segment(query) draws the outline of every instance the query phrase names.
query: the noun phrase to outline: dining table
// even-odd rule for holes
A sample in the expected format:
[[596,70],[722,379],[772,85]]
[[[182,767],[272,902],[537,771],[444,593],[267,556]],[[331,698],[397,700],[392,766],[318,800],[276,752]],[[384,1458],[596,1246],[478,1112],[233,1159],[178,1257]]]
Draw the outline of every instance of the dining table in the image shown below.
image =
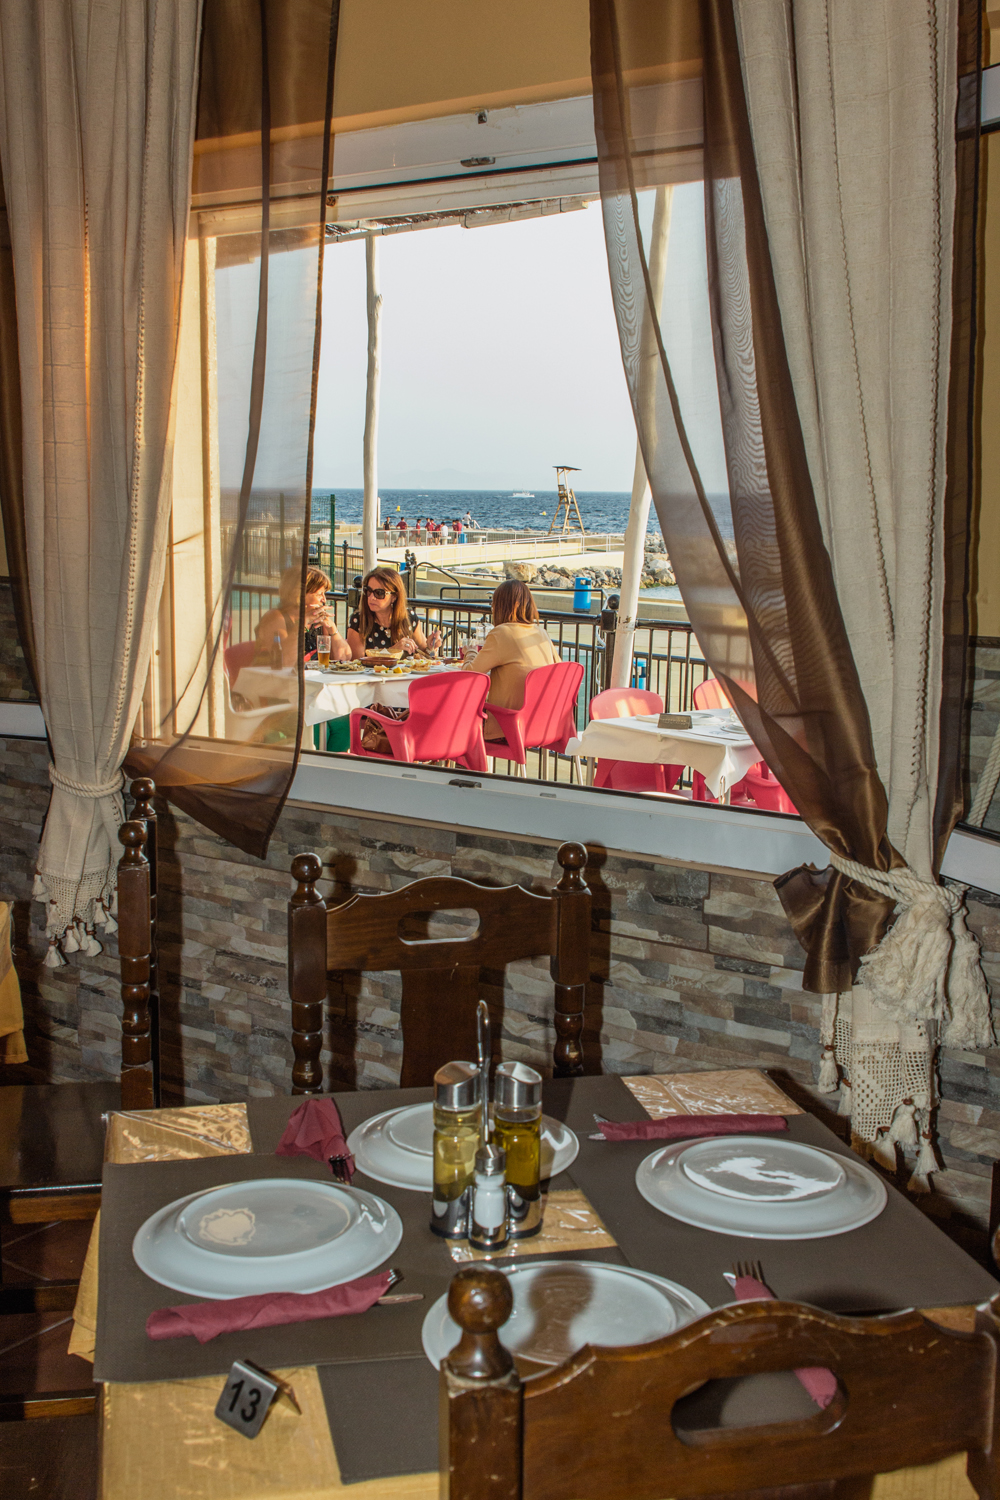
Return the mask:
[[[352,1492],[361,1500],[428,1500],[437,1493],[438,1375],[423,1350],[423,1321],[459,1266],[483,1257],[464,1242],[444,1241],[429,1230],[430,1193],[385,1185],[357,1170],[352,1186],[375,1194],[399,1213],[403,1237],[389,1258],[411,1300],[347,1316],[223,1334],[201,1345],[191,1337],[152,1341],[145,1332],[151,1312],[199,1299],[169,1290],[140,1271],[132,1253],[133,1238],[151,1215],[182,1197],[224,1184],[279,1177],[330,1181],[329,1167],[309,1157],[273,1154],[301,1097],[273,1095],[239,1103],[116,1113],[109,1118],[101,1212],[82,1279],[71,1350],[94,1359],[94,1378],[100,1384],[102,1500],[287,1500]],[[997,1281],[889,1182],[883,1211],[859,1228],[814,1239],[761,1239],[699,1229],[659,1211],[636,1189],[637,1168],[662,1142],[604,1140],[594,1120],[645,1121],[676,1115],[735,1113],[785,1116],[788,1138],[856,1162],[848,1144],[759,1070],[747,1068],[626,1077],[611,1074],[545,1081],[543,1112],[575,1133],[580,1149],[568,1168],[548,1181],[542,1234],[487,1257],[500,1268],[554,1257],[623,1266],[671,1279],[713,1308],[734,1300],[726,1275],[738,1260],[760,1259],[774,1294],[845,1314],[876,1314],[915,1305],[950,1327],[971,1328],[972,1309],[1000,1291]],[[249,1441],[213,1415],[228,1371],[237,1358],[274,1373],[292,1392],[279,1395],[257,1437]],[[879,1477],[874,1500],[957,1500],[971,1494],[960,1455],[932,1467]],[[334,1093],[346,1134],[388,1110],[428,1102],[431,1089],[380,1090]]]
[[632,762],[689,766],[701,773],[710,792],[719,800],[724,800],[728,792],[762,756],[735,715],[723,710],[692,710],[691,729],[660,727],[657,713],[591,720],[582,733],[568,742],[565,753],[588,759],[589,779],[592,785],[597,760],[603,758]]
[[[309,727],[349,715],[354,709],[371,707],[376,701],[388,708],[407,708],[409,701],[409,685],[426,676],[461,670],[460,664],[440,663],[425,671],[405,671],[400,674],[370,670],[346,671],[306,664],[304,671],[304,724]],[[241,668],[232,689],[258,707],[268,702],[286,703],[293,707],[297,701],[297,677],[294,667],[275,669],[260,664]]]

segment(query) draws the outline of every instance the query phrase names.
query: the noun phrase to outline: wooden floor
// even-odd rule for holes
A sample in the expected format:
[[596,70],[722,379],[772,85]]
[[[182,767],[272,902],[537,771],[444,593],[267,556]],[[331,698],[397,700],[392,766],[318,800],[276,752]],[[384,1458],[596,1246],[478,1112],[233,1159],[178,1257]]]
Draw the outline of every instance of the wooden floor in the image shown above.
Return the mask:
[[[0,1422],[0,1496],[8,1500],[36,1497],[40,1500],[95,1500],[97,1489],[97,1418],[95,1414],[20,1422]],[[92,1365],[66,1352],[72,1321],[69,1313],[57,1313],[0,1317],[0,1392],[77,1390],[91,1383]],[[90,1220],[55,1224],[0,1227],[4,1285],[42,1285],[47,1281],[79,1277],[91,1229]]]

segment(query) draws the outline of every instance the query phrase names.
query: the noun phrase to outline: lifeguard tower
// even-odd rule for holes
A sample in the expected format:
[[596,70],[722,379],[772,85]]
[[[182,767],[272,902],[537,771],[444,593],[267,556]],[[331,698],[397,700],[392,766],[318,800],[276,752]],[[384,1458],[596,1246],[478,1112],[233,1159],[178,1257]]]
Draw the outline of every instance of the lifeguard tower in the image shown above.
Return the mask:
[[578,529],[582,535],[586,534],[576,497],[567,476],[574,472],[581,472],[577,467],[565,466],[555,466],[557,475],[558,503],[547,535],[553,535],[561,516],[562,522],[558,529],[561,534],[566,535]]

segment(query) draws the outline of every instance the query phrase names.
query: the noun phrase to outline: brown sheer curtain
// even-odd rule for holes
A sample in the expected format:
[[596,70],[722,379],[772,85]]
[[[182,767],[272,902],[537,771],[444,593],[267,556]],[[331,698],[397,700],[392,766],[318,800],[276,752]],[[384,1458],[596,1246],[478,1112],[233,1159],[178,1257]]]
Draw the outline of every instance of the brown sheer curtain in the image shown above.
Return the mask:
[[[640,25],[648,24],[648,9],[625,0],[592,0],[594,108],[611,280],[625,366],[647,473],[669,554],[699,643],[760,750],[815,832],[833,850],[879,871],[903,863],[886,839],[887,801],[875,764],[868,714],[843,623],[816,506],[785,351],[742,80],[731,0],[665,6],[661,14],[671,60],[654,80],[641,65]],[[819,993],[848,989],[860,959],[882,936],[893,903],[835,872],[801,868],[778,882],[781,898],[806,951],[805,988]],[[705,257],[700,268],[669,253],[662,304],[654,305],[646,255],[654,187],[672,180],[703,196]],[[676,148],[688,78],[702,72],[704,107],[702,162],[694,167]],[[698,295],[706,299],[701,318],[714,347],[714,370],[686,367],[678,309],[687,309],[687,337],[697,336]],[[722,493],[708,492],[704,471],[717,472]]]
[[[312,458],[334,69],[340,0],[205,0],[190,234],[186,264],[178,427],[190,450],[174,487],[173,530],[159,646],[141,729],[129,755],[130,770],[152,774],[170,801],[247,853],[263,857],[294,776],[303,729],[302,666]],[[276,607],[289,634],[298,638],[297,664],[276,672],[250,661],[261,621]]]
[[0,171],[0,504],[17,629],[28,672],[37,699],[38,692],[34,635],[29,598],[23,491],[21,391],[12,246],[2,175]]

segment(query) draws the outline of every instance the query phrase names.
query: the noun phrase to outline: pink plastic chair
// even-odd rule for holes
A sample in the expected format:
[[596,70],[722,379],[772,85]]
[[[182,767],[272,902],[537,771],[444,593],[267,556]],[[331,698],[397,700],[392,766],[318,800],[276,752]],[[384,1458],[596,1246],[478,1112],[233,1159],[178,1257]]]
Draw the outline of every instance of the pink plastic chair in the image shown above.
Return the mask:
[[450,760],[479,773],[487,772],[482,733],[484,704],[489,685],[489,676],[483,673],[456,671],[430,676],[411,682],[408,689],[409,715],[405,720],[398,720],[370,709],[354,709],[350,715],[350,749],[352,754],[385,759],[365,749],[361,743],[362,722],[367,718],[375,721],[385,729],[395,760],[408,762]]
[[256,652],[256,646],[254,642],[248,641],[225,647],[223,655],[224,659],[224,669],[230,685],[234,684],[243,667],[252,665]]
[[798,809],[763,760],[750,769],[741,784],[758,808],[768,810],[798,815]]
[[[708,679],[696,686],[693,692],[693,707],[698,710],[717,709],[731,709],[732,705],[721,684],[717,679]],[[692,801],[718,801],[709,791],[702,774],[695,769],[692,774]],[[741,803],[747,801],[746,777],[730,788],[730,803]],[[742,681],[739,685],[752,697],[756,699],[755,687]],[[758,771],[764,762],[759,762],[752,769]]]
[[576,662],[557,662],[530,670],[525,677],[523,706],[519,708],[506,708],[491,704],[488,709],[503,732],[504,739],[485,741],[486,754],[495,759],[501,758],[525,768],[527,750],[535,748],[563,753],[568,741],[577,734],[573,711],[583,674],[583,664]]
[[[618,790],[668,792],[675,786],[683,770],[683,766],[672,764],[665,765],[607,759],[597,759],[594,785]],[[591,699],[589,712],[591,720],[630,717],[640,714],[663,713],[663,700],[659,695],[651,691],[623,687],[604,690]]]

